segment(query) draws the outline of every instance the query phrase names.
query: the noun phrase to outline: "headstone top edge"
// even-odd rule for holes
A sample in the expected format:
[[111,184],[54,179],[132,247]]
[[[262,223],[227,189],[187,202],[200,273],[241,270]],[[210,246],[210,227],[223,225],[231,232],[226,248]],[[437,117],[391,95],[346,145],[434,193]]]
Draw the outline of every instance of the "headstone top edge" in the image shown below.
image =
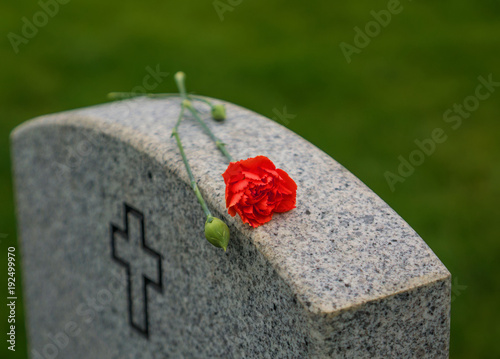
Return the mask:
[[449,283],[450,286],[452,276],[450,272],[446,271],[446,272],[430,276],[428,275],[421,278],[417,281],[415,281],[406,287],[391,293],[382,294],[380,296],[367,299],[362,299],[351,303],[345,306],[336,308],[332,310],[331,308],[317,307],[312,308],[302,303],[305,308],[309,309],[310,315],[325,318],[332,318],[343,314],[361,309],[371,304],[376,304],[386,300],[390,300],[406,293],[410,294],[413,292],[445,283]]
[[[338,299],[332,294],[325,296],[324,292],[317,293],[308,291],[318,278],[312,277],[310,281],[303,281],[292,269],[299,261],[293,259],[293,252],[307,251],[306,247],[295,239],[290,239],[291,236],[307,236],[307,230],[302,230],[290,235],[294,228],[287,228],[287,221],[297,219],[302,213],[290,213],[285,220],[281,218],[273,225],[253,231],[245,228],[240,229],[242,234],[251,238],[252,242],[274,267],[278,270],[304,301],[310,302],[314,312],[318,310],[322,313],[332,312],[332,308],[327,303],[333,299]],[[19,126],[11,133],[11,141],[15,141],[17,136],[22,136],[23,132],[41,126],[62,125],[79,127],[94,128],[97,124],[104,133],[117,136],[115,130],[119,129],[120,134],[129,133],[128,143],[140,150],[145,150],[144,142],[156,141],[157,145],[167,150],[174,147],[125,124],[115,120],[103,121],[103,115],[99,115],[99,111],[108,111],[111,104],[103,104],[98,106],[62,112],[57,114],[38,117]],[[400,283],[399,290],[409,290],[414,286],[432,282],[435,278],[446,279],[450,274],[429,248],[425,245],[419,249],[430,251],[430,255],[435,257],[428,260],[434,264],[430,271],[406,279]],[[371,301],[392,294],[385,292],[383,286],[368,296],[359,296],[355,298],[346,294],[337,304],[337,308],[346,308],[367,301]],[[293,134],[298,142],[302,141],[306,144],[315,148],[319,152],[313,154],[323,161],[325,156],[332,160],[332,167],[336,162],[315,146],[286,128],[269,120],[265,119],[281,130],[285,130],[285,136]],[[275,238],[274,231],[287,238],[286,243],[282,243],[287,249],[286,253],[272,243]],[[243,109],[240,116],[254,116],[261,119],[266,118],[250,110]],[[358,189],[363,192],[363,196],[369,196],[373,193],[363,184]],[[406,227],[406,235],[417,241],[422,241],[416,233],[410,233]],[[141,106],[147,106],[158,100],[146,100],[135,103]],[[226,216],[226,220],[237,226],[239,219]],[[220,186],[208,183],[209,190],[220,190]],[[337,166],[331,172],[345,176]],[[342,254],[328,253],[339,259],[346,258]],[[351,251],[355,250],[347,244],[341,250]],[[346,270],[346,278],[351,278],[354,272]],[[232,108],[239,108],[239,106],[227,103]],[[220,205],[219,211],[224,214],[224,208]],[[340,201],[336,205],[342,206],[344,202]],[[342,270],[337,271],[340,279]],[[344,169],[348,176],[354,176]],[[321,254],[313,251],[307,254]],[[395,212],[387,215],[394,217]],[[356,263],[349,263],[354,268]],[[379,209],[378,204],[373,209]],[[95,113],[96,107],[100,110]],[[152,111],[151,116],[156,116]],[[214,201],[214,197],[208,200]],[[182,174],[181,168],[178,173]],[[303,219],[300,224],[305,223]]]

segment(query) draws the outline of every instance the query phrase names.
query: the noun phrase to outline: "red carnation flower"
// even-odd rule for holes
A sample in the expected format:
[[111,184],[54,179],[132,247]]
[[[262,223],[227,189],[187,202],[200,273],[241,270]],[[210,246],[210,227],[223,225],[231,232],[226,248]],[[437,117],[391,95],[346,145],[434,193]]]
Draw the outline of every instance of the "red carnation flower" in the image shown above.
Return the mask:
[[296,195],[297,185],[284,170],[278,169],[266,156],[258,156],[236,162],[231,162],[222,176],[226,185],[226,206],[230,215],[235,216],[237,212],[242,220],[254,228],[270,221],[274,212],[278,213],[288,211],[296,207]]

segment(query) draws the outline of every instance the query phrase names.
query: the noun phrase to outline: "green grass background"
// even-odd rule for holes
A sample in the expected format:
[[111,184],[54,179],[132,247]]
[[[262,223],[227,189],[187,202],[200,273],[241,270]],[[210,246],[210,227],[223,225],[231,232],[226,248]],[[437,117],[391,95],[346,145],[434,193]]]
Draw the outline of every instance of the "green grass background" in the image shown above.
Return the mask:
[[[187,73],[189,89],[239,104],[270,117],[275,116],[273,108],[296,115],[287,126],[327,152],[361,179],[397,211],[423,237],[452,273],[457,285],[452,306],[451,339],[451,358],[500,358],[500,325],[498,260],[500,251],[498,223],[499,218],[500,90],[495,91],[456,131],[443,121],[443,113],[455,103],[460,103],[476,89],[479,75],[493,74],[493,78],[500,81],[500,3],[496,0],[470,1],[403,1],[403,10],[348,64],[339,47],[340,42],[353,42],[355,26],[364,27],[372,18],[369,11],[385,9],[388,1],[337,2],[313,0],[242,1],[220,20],[211,1],[189,1],[73,0],[60,7],[58,14],[15,54],[7,36],[11,32],[21,35],[22,17],[30,19],[41,9],[36,1],[19,0],[0,3],[0,50],[0,232],[9,236],[0,240],[0,288],[6,288],[6,247],[17,244],[8,137],[13,128],[24,121],[39,115],[102,103],[108,91],[128,91],[142,83],[147,67],[159,64],[161,69],[172,74],[181,69]],[[399,154],[406,157],[416,148],[413,140],[427,138],[436,127],[443,128],[449,138],[392,193],[384,177],[384,171],[397,171]],[[24,328],[18,327],[16,354],[6,352],[6,343],[2,334],[0,357],[26,358]],[[0,333],[6,333],[6,290],[0,289]],[[173,76],[169,77],[154,90],[168,93],[174,90]],[[22,307],[18,307],[18,319],[23,320]]]

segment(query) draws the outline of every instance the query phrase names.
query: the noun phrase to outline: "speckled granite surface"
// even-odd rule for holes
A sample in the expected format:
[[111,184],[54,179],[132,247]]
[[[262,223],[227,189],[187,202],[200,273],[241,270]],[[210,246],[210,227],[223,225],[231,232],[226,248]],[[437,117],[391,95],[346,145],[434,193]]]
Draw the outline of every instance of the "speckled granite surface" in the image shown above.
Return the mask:
[[31,352],[32,356],[86,358],[180,358],[184,357],[257,358],[447,358],[449,337],[450,274],[415,231],[357,178],[323,152],[285,128],[257,114],[227,103],[228,119],[223,123],[207,122],[237,160],[264,154],[298,183],[297,209],[275,216],[270,223],[253,230],[243,224],[238,217],[229,217],[224,207],[224,183],[221,176],[228,163],[193,120],[184,121],[179,130],[196,179],[214,214],[226,220],[233,236],[226,255],[206,242],[203,235],[203,214],[190,187],[178,150],[170,134],[179,112],[178,99],[158,100],[139,99],[91,107],[43,117],[22,125],[12,135],[12,145]]

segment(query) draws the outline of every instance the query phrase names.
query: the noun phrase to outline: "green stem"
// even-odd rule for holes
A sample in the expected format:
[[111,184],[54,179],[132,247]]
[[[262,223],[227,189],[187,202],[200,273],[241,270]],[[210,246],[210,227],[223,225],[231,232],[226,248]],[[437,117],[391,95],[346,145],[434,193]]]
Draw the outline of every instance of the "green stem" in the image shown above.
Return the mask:
[[[185,98],[179,93],[145,93],[123,92],[112,92],[107,95],[109,99],[116,100],[129,99],[138,97],[157,98],[180,97]],[[206,104],[212,108],[214,105],[209,101],[202,96],[197,95],[187,94],[187,98],[192,101],[198,101],[202,102]]]
[[[225,144],[219,139],[218,139],[198,114],[197,110],[192,106],[188,106],[189,111],[190,111],[197,121],[202,127],[209,136],[215,143],[218,148],[230,162],[233,162],[234,160],[225,147]],[[179,89],[179,91],[183,99],[189,100],[186,91],[184,81],[185,76],[183,72],[178,72],[175,76],[175,80]],[[210,102],[204,100],[208,103]]]
[[177,93],[161,93],[157,94],[149,93],[144,93],[124,92],[112,92],[108,94],[108,98],[112,99],[113,100],[128,99],[138,97],[158,98],[177,97],[181,97],[181,95]]
[[210,108],[213,108],[214,105],[212,103],[201,96],[191,95],[189,95],[189,99],[191,100],[195,100],[206,103],[206,104],[210,106]]
[[185,80],[184,82],[185,76],[184,72],[180,72],[182,71],[178,72],[174,75],[174,76],[177,86],[181,95],[184,99],[188,99],[186,90],[185,85]]
[[180,115],[174,128],[172,131],[172,134],[175,138],[187,172],[190,180],[190,184],[199,202],[202,207],[204,212],[208,218],[212,218],[212,215],[198,187],[194,177],[191,170],[190,166],[178,133],[178,128],[182,120],[185,108],[186,107],[182,106]]
[[197,110],[190,106],[188,108],[197,121],[207,133],[209,136],[215,143],[218,148],[229,161],[229,162],[233,162],[234,160],[232,156],[230,154],[225,147],[225,143],[224,143],[218,138],[215,135],[201,118],[198,113]]

